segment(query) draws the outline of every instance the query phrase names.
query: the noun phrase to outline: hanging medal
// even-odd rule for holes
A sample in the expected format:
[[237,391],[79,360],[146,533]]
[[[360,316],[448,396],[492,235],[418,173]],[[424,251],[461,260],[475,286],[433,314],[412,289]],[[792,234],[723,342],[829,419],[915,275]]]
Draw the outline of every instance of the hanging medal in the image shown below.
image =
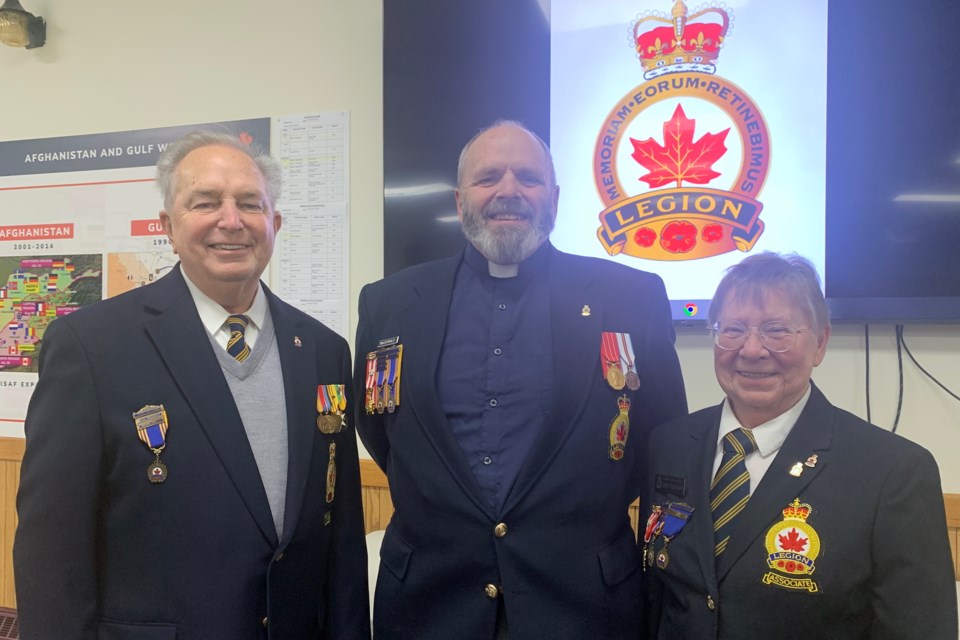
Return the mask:
[[164,483],[168,476],[168,470],[166,466],[160,459],[160,454],[165,448],[166,440],[165,436],[169,426],[167,414],[162,404],[160,405],[146,405],[132,414],[135,422],[139,439],[145,443],[155,457],[154,461],[147,467],[147,477],[150,482],[156,484]]
[[625,450],[625,446],[629,432],[629,412],[631,401],[625,393],[618,400],[619,413],[612,421],[609,430],[609,456],[611,460],[618,461],[624,457]]
[[385,405],[384,390],[387,364],[381,353],[378,353],[376,359],[376,382],[375,409],[378,414],[383,414],[385,409]]
[[328,504],[334,500],[336,480],[336,444],[331,442],[329,446],[329,455],[326,479],[326,492],[325,499]]
[[635,359],[631,340],[629,333],[618,333],[617,337],[620,348],[620,354],[623,358],[626,370],[625,379],[625,384],[630,390],[635,391],[639,389],[640,385],[640,380],[635,367]]
[[608,383],[614,390],[619,391],[623,389],[625,385],[625,380],[623,371],[620,364],[621,360],[617,338],[617,334],[609,332],[603,332],[601,335],[601,358],[602,372],[604,377]]
[[366,357],[365,399],[365,410],[368,415],[373,414],[376,409],[376,380],[377,376],[376,365],[377,358],[375,352],[369,352]]
[[650,515],[647,520],[643,535],[644,545],[642,554],[643,562],[643,571],[646,571],[647,566],[652,566],[653,562],[653,555],[651,542],[654,541],[662,524],[660,520],[662,509],[660,505],[654,505]]
[[333,415],[338,419],[338,423],[336,431],[338,432],[347,426],[346,417],[346,411],[347,403],[345,395],[345,385],[341,384],[335,384],[333,385],[328,385],[328,392],[331,397],[332,411]]
[[317,409],[319,414],[317,420],[317,426],[320,431],[325,434],[329,434],[334,433],[339,425],[339,421],[335,416],[331,415],[332,406],[332,402],[327,385],[318,385],[317,390]]
[[663,522],[659,532],[664,541],[663,547],[656,555],[655,564],[662,570],[666,569],[670,561],[668,549],[668,544],[686,525],[694,510],[693,507],[685,503],[669,503],[662,513]]
[[401,372],[402,356],[402,345],[395,345],[397,346],[387,351],[387,355],[390,364],[386,389],[386,408],[389,413],[393,413],[396,409],[399,403],[399,389]]

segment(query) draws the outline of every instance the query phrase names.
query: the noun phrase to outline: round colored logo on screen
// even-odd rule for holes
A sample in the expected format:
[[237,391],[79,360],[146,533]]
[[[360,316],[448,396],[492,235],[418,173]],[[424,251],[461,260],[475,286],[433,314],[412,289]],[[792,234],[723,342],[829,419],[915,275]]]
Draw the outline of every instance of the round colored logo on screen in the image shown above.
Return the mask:
[[698,306],[693,303],[689,303],[684,306],[684,313],[689,317],[695,316],[698,312]]

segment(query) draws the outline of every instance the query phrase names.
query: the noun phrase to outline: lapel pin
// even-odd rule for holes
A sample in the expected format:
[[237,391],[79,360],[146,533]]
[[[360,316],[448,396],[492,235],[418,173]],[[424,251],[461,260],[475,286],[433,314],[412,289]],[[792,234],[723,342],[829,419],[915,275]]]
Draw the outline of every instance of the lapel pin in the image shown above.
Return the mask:
[[581,315],[585,317],[589,317],[591,315],[591,311],[590,306],[585,304],[582,308],[581,313]]
[[815,467],[818,461],[818,454],[813,454],[806,460],[804,464],[808,467],[813,468]]
[[299,336],[294,336],[294,344],[297,348],[302,346],[302,342]]
[[796,477],[800,477],[803,472],[803,464],[798,461],[792,467],[789,472],[791,476]]

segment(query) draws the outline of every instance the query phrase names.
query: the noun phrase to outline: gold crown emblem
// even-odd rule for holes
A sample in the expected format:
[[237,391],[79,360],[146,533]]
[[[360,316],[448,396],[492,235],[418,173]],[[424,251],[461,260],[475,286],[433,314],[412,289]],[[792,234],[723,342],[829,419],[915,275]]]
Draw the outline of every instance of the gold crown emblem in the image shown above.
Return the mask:
[[812,510],[812,506],[806,503],[800,503],[796,497],[793,502],[786,507],[782,511],[785,520],[793,520],[806,521],[807,518]]
[[633,39],[639,59],[644,70],[644,78],[648,80],[670,73],[687,72],[715,73],[717,59],[730,25],[730,14],[725,8],[710,6],[697,9],[691,16],[682,0],[675,0],[669,16],[660,12],[650,12],[637,19],[633,26]]
[[625,412],[629,411],[631,404],[630,398],[625,394],[618,398],[618,406],[621,412]]

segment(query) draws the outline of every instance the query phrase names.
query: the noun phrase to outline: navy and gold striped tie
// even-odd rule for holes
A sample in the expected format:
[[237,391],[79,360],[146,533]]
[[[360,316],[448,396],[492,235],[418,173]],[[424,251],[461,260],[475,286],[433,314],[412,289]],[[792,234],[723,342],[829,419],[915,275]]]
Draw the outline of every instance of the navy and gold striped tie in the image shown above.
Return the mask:
[[745,457],[757,449],[757,444],[752,433],[746,429],[740,428],[725,435],[722,441],[723,451],[721,463],[710,490],[711,502],[711,510],[714,522],[715,540],[715,554],[718,558],[723,552],[729,539],[733,521],[746,505],[750,496],[750,477],[745,464]]
[[227,350],[228,354],[241,363],[250,356],[251,350],[244,338],[244,332],[250,320],[246,315],[230,315],[226,321],[230,334],[227,345]]

